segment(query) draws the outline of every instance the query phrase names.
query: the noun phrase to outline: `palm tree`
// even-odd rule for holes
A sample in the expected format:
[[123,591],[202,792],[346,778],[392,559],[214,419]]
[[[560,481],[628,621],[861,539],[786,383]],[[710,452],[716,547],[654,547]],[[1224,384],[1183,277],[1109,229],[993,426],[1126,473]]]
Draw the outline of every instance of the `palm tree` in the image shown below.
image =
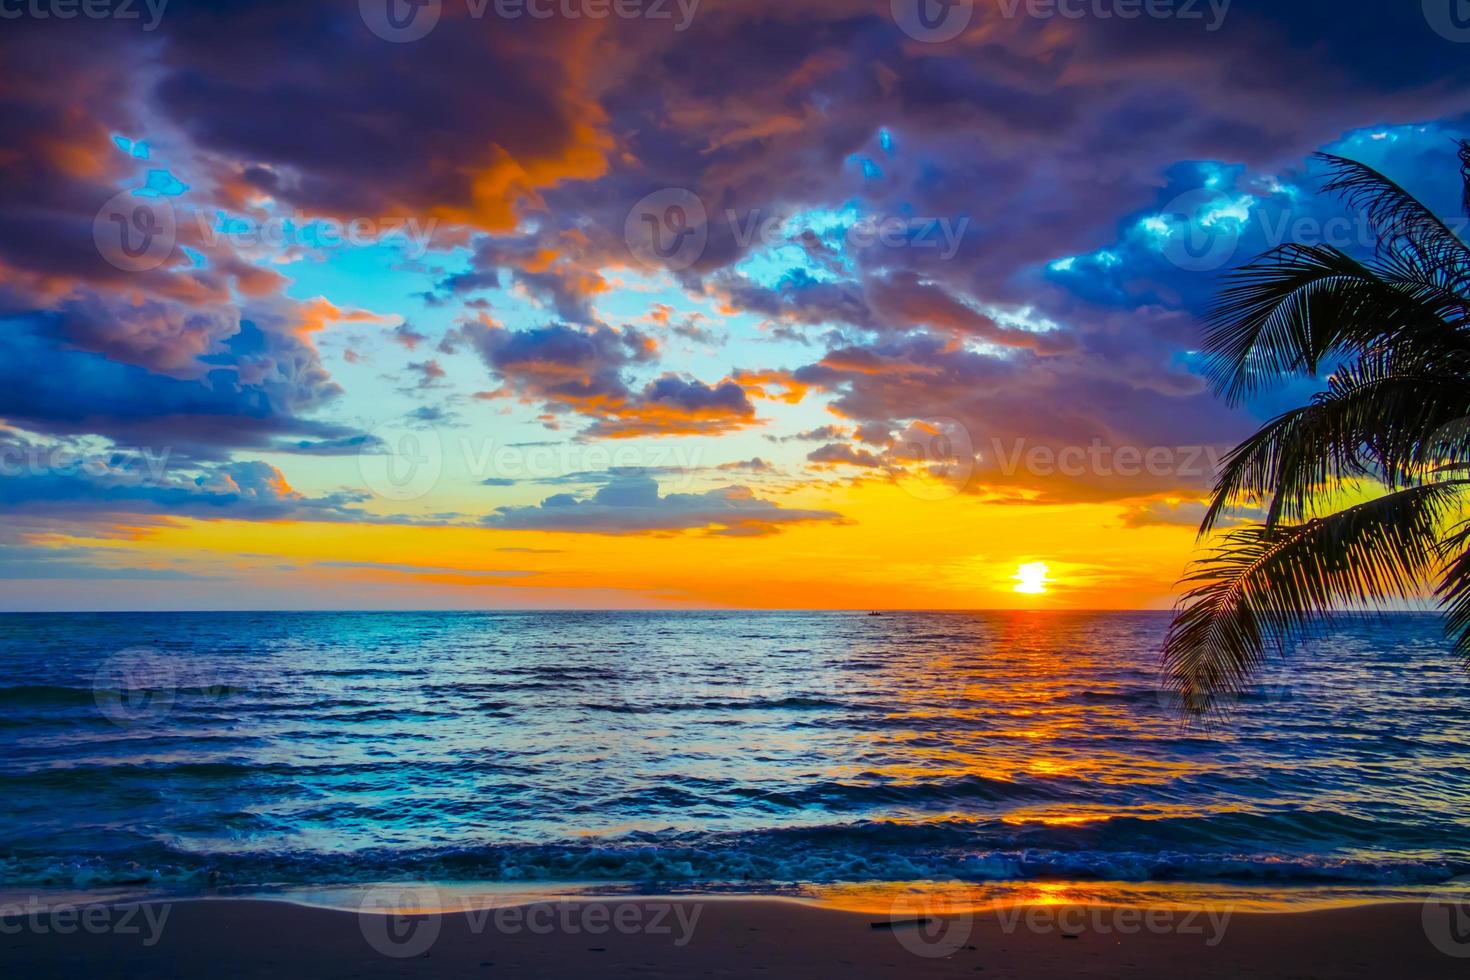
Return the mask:
[[[1221,533],[1213,548],[1191,566],[1181,584],[1188,586],[1167,635],[1163,660],[1169,681],[1188,711],[1203,713],[1219,709],[1262,666],[1268,647],[1280,651],[1331,618],[1334,610],[1376,608],[1433,593],[1446,614],[1446,631],[1460,654],[1470,658],[1470,525],[1460,508],[1470,472],[1470,246],[1425,206],[1383,174],[1348,158],[1319,154],[1329,173],[1324,187],[1364,215],[1378,242],[1374,257],[1362,261],[1330,245],[1285,245],[1232,272],[1207,321],[1204,369],[1219,394],[1235,405],[1293,375],[1316,379],[1323,364],[1340,364],[1309,403],[1272,419],[1225,458],[1200,534]],[[1465,210],[1470,215],[1470,140],[1459,143]],[[1243,508],[1264,509],[1263,521],[1225,528],[1224,519]]]

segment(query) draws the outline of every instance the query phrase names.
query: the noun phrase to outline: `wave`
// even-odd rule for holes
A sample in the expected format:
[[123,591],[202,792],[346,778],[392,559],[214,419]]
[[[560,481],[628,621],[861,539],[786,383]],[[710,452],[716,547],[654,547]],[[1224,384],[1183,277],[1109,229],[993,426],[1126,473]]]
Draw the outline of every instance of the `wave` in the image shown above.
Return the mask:
[[411,879],[495,882],[593,882],[649,889],[709,889],[762,892],[809,884],[845,882],[1071,880],[1363,885],[1432,885],[1470,873],[1470,854],[1436,859],[1354,857],[1341,854],[1265,854],[1218,849],[1146,848],[1114,850],[982,846],[987,828],[964,822],[909,824],[874,822],[710,834],[637,832],[617,838],[471,847],[372,849],[344,853],[251,851],[195,852],[156,842],[118,852],[65,855],[13,851],[0,854],[0,878],[11,884],[80,887],[141,884],[181,887],[256,887],[303,884],[322,885]]
[[0,706],[15,707],[96,706],[96,696],[93,688],[42,684],[0,686]]
[[860,710],[862,706],[847,702],[823,698],[800,696],[790,696],[781,698],[715,699],[682,702],[641,704],[634,702],[584,702],[579,706],[587,710],[623,714],[637,714],[687,711],[802,710],[834,709],[841,710]]

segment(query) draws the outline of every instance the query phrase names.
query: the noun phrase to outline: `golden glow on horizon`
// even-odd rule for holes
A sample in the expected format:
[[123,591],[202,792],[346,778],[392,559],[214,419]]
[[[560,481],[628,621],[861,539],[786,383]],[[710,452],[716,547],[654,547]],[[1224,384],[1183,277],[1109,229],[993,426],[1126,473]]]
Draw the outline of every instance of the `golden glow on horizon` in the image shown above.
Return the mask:
[[1018,583],[1014,586],[1014,592],[1032,595],[1046,594],[1049,581],[1049,568],[1045,562],[1034,562],[1021,565],[1014,577]]
[[[963,494],[943,500],[921,499],[890,483],[802,490],[780,496],[783,507],[837,510],[850,522],[797,524],[763,538],[689,532],[617,536],[505,530],[456,525],[206,521],[189,518],[114,530],[104,537],[47,535],[49,547],[106,547],[119,565],[166,570],[199,578],[179,580],[166,603],[208,607],[449,608],[566,606],[599,608],[692,606],[696,607],[886,609],[1169,609],[1176,595],[1175,581],[1195,546],[1193,526],[1163,524],[1125,527],[1126,504],[999,504]],[[135,604],[139,588],[126,582],[88,580],[88,603]],[[1041,594],[1018,591],[1017,566],[1044,563]],[[53,596],[55,583],[38,583],[35,597]],[[445,508],[467,510],[469,505],[450,500]]]

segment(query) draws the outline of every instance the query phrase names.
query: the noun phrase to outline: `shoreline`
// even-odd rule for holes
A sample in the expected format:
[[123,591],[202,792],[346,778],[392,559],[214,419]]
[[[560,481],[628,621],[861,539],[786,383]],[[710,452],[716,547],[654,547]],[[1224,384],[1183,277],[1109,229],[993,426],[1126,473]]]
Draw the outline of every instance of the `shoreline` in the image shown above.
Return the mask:
[[645,889],[632,882],[586,881],[549,881],[397,880],[228,887],[206,889],[160,886],[65,887],[0,884],[0,911],[33,902],[83,906],[152,903],[213,902],[266,902],[330,911],[356,912],[367,906],[448,914],[558,902],[768,902],[875,916],[902,915],[934,909],[973,915],[1016,908],[1067,906],[1190,911],[1220,909],[1264,915],[1281,915],[1393,905],[1419,905],[1434,901],[1470,904],[1470,879],[1411,885],[1335,885],[1020,879],[984,881],[914,881],[796,882],[787,889],[749,890],[724,887],[713,881],[708,889],[671,890]]
[[594,975],[666,977],[765,975],[769,977],[1008,976],[1199,976],[1328,977],[1374,975],[1463,976],[1470,957],[1470,931],[1452,916],[1470,905],[1440,910],[1427,903],[1400,903],[1293,912],[1170,910],[1104,906],[1023,905],[974,913],[933,907],[885,916],[815,906],[800,899],[712,896],[573,898],[479,910],[398,914],[390,905],[357,913],[274,899],[200,898],[128,903],[0,918],[5,957],[15,975],[188,976],[223,973],[243,977],[531,976],[553,978]]

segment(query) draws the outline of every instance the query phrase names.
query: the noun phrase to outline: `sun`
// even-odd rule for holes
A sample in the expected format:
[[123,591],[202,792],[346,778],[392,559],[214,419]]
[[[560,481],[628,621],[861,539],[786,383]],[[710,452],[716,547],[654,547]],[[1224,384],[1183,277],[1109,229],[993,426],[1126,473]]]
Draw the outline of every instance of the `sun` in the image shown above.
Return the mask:
[[1014,591],[1018,593],[1037,595],[1047,593],[1049,569],[1045,562],[1033,562],[1020,565],[1014,577],[1017,583],[1014,587]]

